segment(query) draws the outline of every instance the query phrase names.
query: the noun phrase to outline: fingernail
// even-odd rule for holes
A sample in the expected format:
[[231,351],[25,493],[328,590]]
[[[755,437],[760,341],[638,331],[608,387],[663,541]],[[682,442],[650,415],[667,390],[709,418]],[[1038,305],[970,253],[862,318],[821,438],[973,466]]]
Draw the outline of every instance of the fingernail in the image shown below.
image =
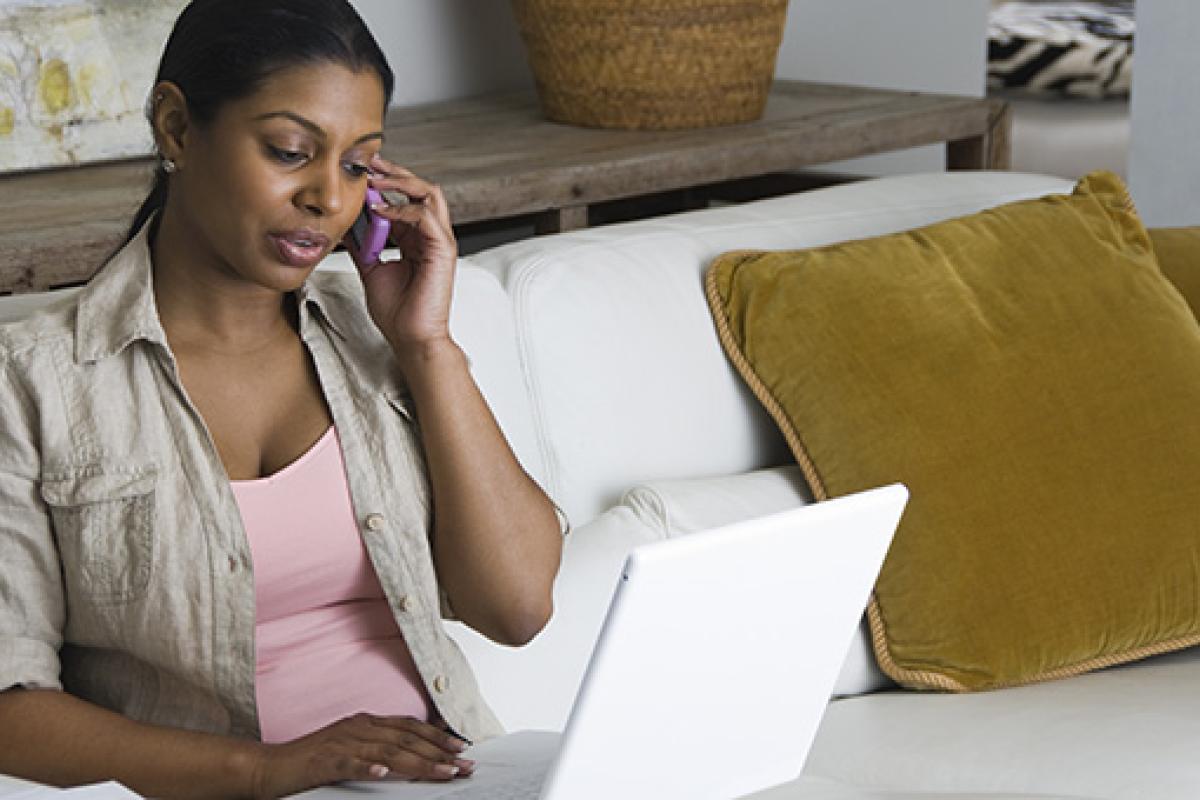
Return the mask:
[[441,764],[435,766],[434,770],[439,776],[451,778],[456,776],[460,770],[459,766]]
[[378,779],[385,778],[390,772],[389,768],[383,765],[376,764],[370,767],[369,772],[372,777]]
[[466,746],[472,746],[473,742],[469,739],[448,726],[444,726],[444,731],[450,736],[453,741],[459,742]]

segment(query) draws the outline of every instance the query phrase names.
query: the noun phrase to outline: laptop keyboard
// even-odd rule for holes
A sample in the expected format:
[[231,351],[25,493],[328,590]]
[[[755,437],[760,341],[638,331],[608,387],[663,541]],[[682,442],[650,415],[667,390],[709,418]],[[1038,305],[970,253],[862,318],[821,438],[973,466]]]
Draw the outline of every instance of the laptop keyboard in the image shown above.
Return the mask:
[[472,786],[468,783],[460,789],[443,794],[439,794],[437,800],[471,800],[475,798],[487,798],[487,800],[537,800],[547,773],[544,767],[533,769],[514,776],[508,781]]

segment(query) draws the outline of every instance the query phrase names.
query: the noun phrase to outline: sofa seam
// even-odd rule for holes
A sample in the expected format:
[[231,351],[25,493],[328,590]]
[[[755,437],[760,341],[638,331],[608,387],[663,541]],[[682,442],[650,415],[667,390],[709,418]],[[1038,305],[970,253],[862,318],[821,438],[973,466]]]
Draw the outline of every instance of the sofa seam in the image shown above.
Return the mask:
[[537,446],[546,474],[547,491],[561,502],[562,489],[561,470],[557,457],[552,451],[545,408],[541,383],[531,366],[532,358],[528,332],[521,322],[526,318],[529,302],[527,286],[529,282],[528,273],[519,271],[515,278],[510,296],[513,304],[514,328],[517,339],[517,353],[522,373],[522,381],[529,396],[532,419]]

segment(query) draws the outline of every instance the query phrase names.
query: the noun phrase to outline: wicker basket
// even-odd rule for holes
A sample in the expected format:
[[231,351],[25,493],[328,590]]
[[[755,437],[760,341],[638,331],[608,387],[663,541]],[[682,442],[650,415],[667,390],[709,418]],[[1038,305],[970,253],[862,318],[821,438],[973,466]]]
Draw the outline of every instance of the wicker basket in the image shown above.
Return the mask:
[[532,68],[543,110],[551,120],[587,126],[635,129],[671,129],[703,127],[754,121],[763,114],[784,26],[788,0],[512,0]]

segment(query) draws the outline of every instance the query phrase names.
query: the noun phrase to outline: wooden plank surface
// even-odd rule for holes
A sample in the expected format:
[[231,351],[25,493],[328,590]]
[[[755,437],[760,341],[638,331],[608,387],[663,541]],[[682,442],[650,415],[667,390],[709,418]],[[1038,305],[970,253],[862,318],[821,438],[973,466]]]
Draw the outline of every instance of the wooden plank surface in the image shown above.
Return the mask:
[[86,279],[120,243],[150,185],[152,162],[144,160],[65,169],[0,178],[0,292],[34,291]]
[[[536,213],[542,232],[586,225],[587,206],[606,201],[796,169],[842,159],[940,142],[951,142],[954,166],[971,167],[1002,163],[1007,157],[1007,139],[996,133],[998,114],[995,102],[979,99],[778,81],[762,120],[744,125],[670,132],[630,132],[559,125],[543,120],[532,92],[502,94],[392,111],[387,118],[385,155],[442,186],[458,224]],[[133,214],[148,190],[152,163],[144,160],[0,177],[0,293],[37,290],[86,279],[120,243]]]
[[412,110],[398,109],[390,115],[384,154],[442,185],[458,223],[555,209],[748,176],[784,171],[848,158],[982,135],[988,131],[991,112],[989,101],[972,98],[885,91],[793,82],[777,82],[762,120],[743,125],[693,130],[657,132],[602,130],[554,124],[542,120],[532,95],[520,93],[493,96]]

